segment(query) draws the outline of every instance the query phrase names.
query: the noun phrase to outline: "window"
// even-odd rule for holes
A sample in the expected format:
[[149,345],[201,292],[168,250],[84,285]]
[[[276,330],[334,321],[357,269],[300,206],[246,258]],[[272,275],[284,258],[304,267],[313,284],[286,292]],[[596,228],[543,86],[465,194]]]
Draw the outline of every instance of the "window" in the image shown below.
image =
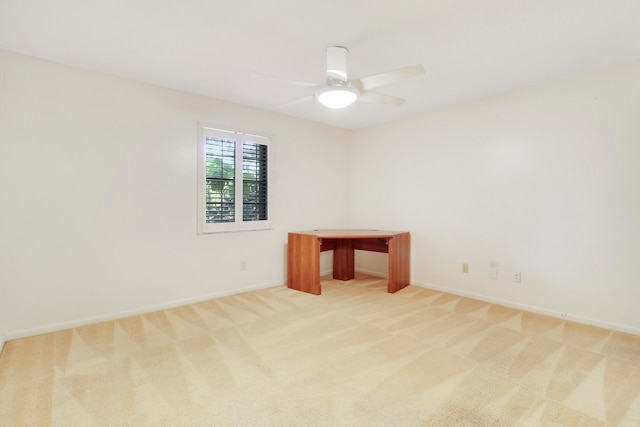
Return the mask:
[[269,229],[269,215],[268,154],[270,139],[266,136],[199,125],[199,207],[199,233]]

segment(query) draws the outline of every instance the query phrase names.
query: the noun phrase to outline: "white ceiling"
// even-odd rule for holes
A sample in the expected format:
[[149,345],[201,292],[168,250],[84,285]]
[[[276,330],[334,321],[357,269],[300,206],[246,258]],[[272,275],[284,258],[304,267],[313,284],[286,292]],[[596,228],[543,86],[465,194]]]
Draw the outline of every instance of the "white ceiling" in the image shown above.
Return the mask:
[[[640,0],[225,0],[0,0],[0,48],[63,63],[295,116],[340,127],[354,129],[402,118],[416,113],[640,58]],[[251,76],[258,73],[323,84],[325,77],[325,47],[333,45],[346,46],[350,51],[348,59],[350,79],[423,63],[427,74],[376,89],[375,91],[407,99],[400,108],[359,102],[342,110],[330,110],[312,101],[284,108],[275,106],[312,94],[314,90]]]

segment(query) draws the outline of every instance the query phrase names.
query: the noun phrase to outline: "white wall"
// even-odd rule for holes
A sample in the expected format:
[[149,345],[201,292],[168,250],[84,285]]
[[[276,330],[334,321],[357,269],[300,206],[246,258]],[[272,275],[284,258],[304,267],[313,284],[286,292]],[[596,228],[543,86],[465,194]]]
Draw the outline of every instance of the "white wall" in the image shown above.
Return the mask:
[[[356,132],[351,147],[351,196],[350,225],[407,230],[412,232],[412,282],[513,305],[638,334],[640,330],[640,283],[637,265],[640,258],[640,61],[565,80],[530,88]],[[364,254],[357,259],[362,270],[385,272],[378,256]],[[489,280],[489,261],[499,262],[499,280]],[[522,272],[522,284],[514,284],[511,279],[514,271]],[[470,274],[461,274],[461,263],[470,263]]]
[[[0,51],[0,332],[9,339],[256,287],[285,283],[286,231],[325,227],[346,227],[404,229],[412,232],[412,282],[575,319],[640,334],[640,289],[634,265],[640,257],[640,142],[640,62],[519,91],[351,133],[267,112]],[[273,132],[273,231],[196,236],[196,141],[198,120]],[[386,267],[377,253],[359,256],[360,269],[385,273]],[[499,280],[488,280],[488,262],[499,261]],[[522,271],[523,284],[511,283],[512,272]],[[459,272],[462,261],[470,263],[470,274]],[[239,271],[242,259],[248,261],[248,271]]]
[[[247,289],[285,283],[287,231],[319,227],[346,227],[348,219],[348,132],[281,115],[0,51],[0,192],[2,207],[0,214],[0,268],[2,312],[0,330],[12,338],[42,332]],[[271,153],[273,164],[272,231],[203,235],[196,235],[196,142],[198,121],[241,127],[275,134]],[[248,271],[240,271],[241,260],[247,261]]]

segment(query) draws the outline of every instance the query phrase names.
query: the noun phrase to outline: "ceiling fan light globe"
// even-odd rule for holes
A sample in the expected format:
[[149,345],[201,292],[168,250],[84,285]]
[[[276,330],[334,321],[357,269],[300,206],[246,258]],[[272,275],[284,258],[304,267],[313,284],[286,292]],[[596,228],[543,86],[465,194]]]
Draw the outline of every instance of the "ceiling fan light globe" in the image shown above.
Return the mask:
[[326,87],[319,90],[316,94],[318,101],[324,106],[335,109],[343,108],[355,102],[359,95],[359,91],[353,87],[347,86],[340,86],[338,87]]

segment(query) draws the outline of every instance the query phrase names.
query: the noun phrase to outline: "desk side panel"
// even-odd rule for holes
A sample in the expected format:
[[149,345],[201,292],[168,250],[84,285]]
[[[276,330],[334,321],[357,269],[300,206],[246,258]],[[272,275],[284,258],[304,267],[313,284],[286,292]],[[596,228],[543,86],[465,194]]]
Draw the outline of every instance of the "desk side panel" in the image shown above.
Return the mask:
[[410,233],[407,232],[396,235],[389,240],[389,274],[388,293],[394,293],[402,289],[410,284]]
[[317,236],[305,234],[288,233],[288,249],[287,284],[289,288],[317,295],[321,295],[320,278],[320,242]]

